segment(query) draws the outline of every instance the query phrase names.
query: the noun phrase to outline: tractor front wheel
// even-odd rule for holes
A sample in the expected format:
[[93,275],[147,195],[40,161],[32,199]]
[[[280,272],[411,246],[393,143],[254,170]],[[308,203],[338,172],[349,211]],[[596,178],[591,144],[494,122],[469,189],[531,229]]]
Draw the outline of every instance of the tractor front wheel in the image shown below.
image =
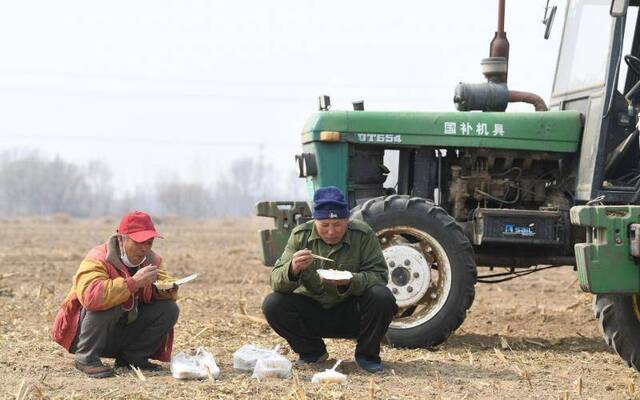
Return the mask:
[[444,342],[454,330],[461,325],[473,301],[475,293],[476,271],[472,246],[456,222],[445,210],[426,199],[397,195],[370,199],[352,211],[352,218],[364,220],[376,232],[389,268],[389,287],[396,298],[399,309],[388,331],[387,340],[392,345],[402,347],[432,347]]
[[606,342],[625,362],[628,366],[640,371],[640,296],[636,295],[595,295],[593,304],[595,315],[602,334]]

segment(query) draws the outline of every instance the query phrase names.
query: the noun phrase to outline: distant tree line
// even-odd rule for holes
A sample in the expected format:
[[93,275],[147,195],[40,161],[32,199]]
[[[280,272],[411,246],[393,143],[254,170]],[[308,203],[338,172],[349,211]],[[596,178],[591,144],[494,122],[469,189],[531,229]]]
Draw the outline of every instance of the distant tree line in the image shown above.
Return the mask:
[[83,165],[78,165],[65,161],[59,157],[49,158],[35,151],[21,152],[0,152],[0,216],[38,216],[56,214],[65,214],[77,217],[119,215],[135,209],[141,209],[159,215],[171,215],[193,217],[208,217],[252,215],[255,203],[260,200],[299,199],[303,197],[303,184],[292,172],[283,178],[283,174],[261,159],[247,157],[234,160],[213,182],[186,182],[176,177],[125,192],[115,195],[112,172],[107,164],[101,161],[93,161]]

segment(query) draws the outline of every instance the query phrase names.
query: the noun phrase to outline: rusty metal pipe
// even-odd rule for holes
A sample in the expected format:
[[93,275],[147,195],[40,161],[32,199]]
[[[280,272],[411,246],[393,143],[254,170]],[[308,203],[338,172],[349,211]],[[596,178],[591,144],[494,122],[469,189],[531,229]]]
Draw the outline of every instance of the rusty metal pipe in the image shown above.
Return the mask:
[[533,93],[520,91],[509,90],[509,103],[516,102],[522,102],[534,105],[535,111],[548,111],[545,101],[539,96]]
[[505,6],[505,0],[499,0],[498,13],[498,24],[497,31],[501,33],[504,33],[504,26]]
[[504,29],[505,23],[505,0],[499,0],[498,5],[498,23],[497,30],[490,44],[490,48],[489,57],[504,57],[507,62],[507,72],[497,78],[497,83],[507,83],[509,51],[509,43]]

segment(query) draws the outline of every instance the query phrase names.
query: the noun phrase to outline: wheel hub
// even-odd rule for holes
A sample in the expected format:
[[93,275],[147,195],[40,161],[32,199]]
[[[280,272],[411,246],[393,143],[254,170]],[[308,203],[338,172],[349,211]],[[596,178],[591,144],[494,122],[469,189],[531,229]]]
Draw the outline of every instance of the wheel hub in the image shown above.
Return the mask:
[[429,288],[431,277],[430,273],[431,265],[419,251],[407,245],[393,245],[382,250],[390,272],[390,279],[387,285],[394,295],[397,303],[399,307],[405,307],[416,304],[420,301]]

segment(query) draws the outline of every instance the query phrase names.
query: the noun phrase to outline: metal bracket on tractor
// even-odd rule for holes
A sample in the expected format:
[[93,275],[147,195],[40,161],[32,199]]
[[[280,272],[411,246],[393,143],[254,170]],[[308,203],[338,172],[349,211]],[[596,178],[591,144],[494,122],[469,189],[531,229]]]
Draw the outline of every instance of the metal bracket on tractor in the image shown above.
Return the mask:
[[634,259],[640,259],[640,224],[630,224],[630,238],[629,236],[630,243],[630,252]]
[[272,202],[260,202],[256,204],[256,216],[269,217],[274,219],[275,229],[264,229],[259,231],[261,247],[261,255],[264,265],[269,266],[273,266],[281,254],[287,242],[293,228],[304,221],[303,219],[311,217],[311,212],[307,202],[297,201],[276,201]]
[[584,291],[600,294],[615,294],[636,293],[640,292],[640,224],[640,206],[577,206],[571,208],[570,214],[572,224],[587,227],[587,243],[581,243],[575,244],[575,253],[579,279],[581,287]]

